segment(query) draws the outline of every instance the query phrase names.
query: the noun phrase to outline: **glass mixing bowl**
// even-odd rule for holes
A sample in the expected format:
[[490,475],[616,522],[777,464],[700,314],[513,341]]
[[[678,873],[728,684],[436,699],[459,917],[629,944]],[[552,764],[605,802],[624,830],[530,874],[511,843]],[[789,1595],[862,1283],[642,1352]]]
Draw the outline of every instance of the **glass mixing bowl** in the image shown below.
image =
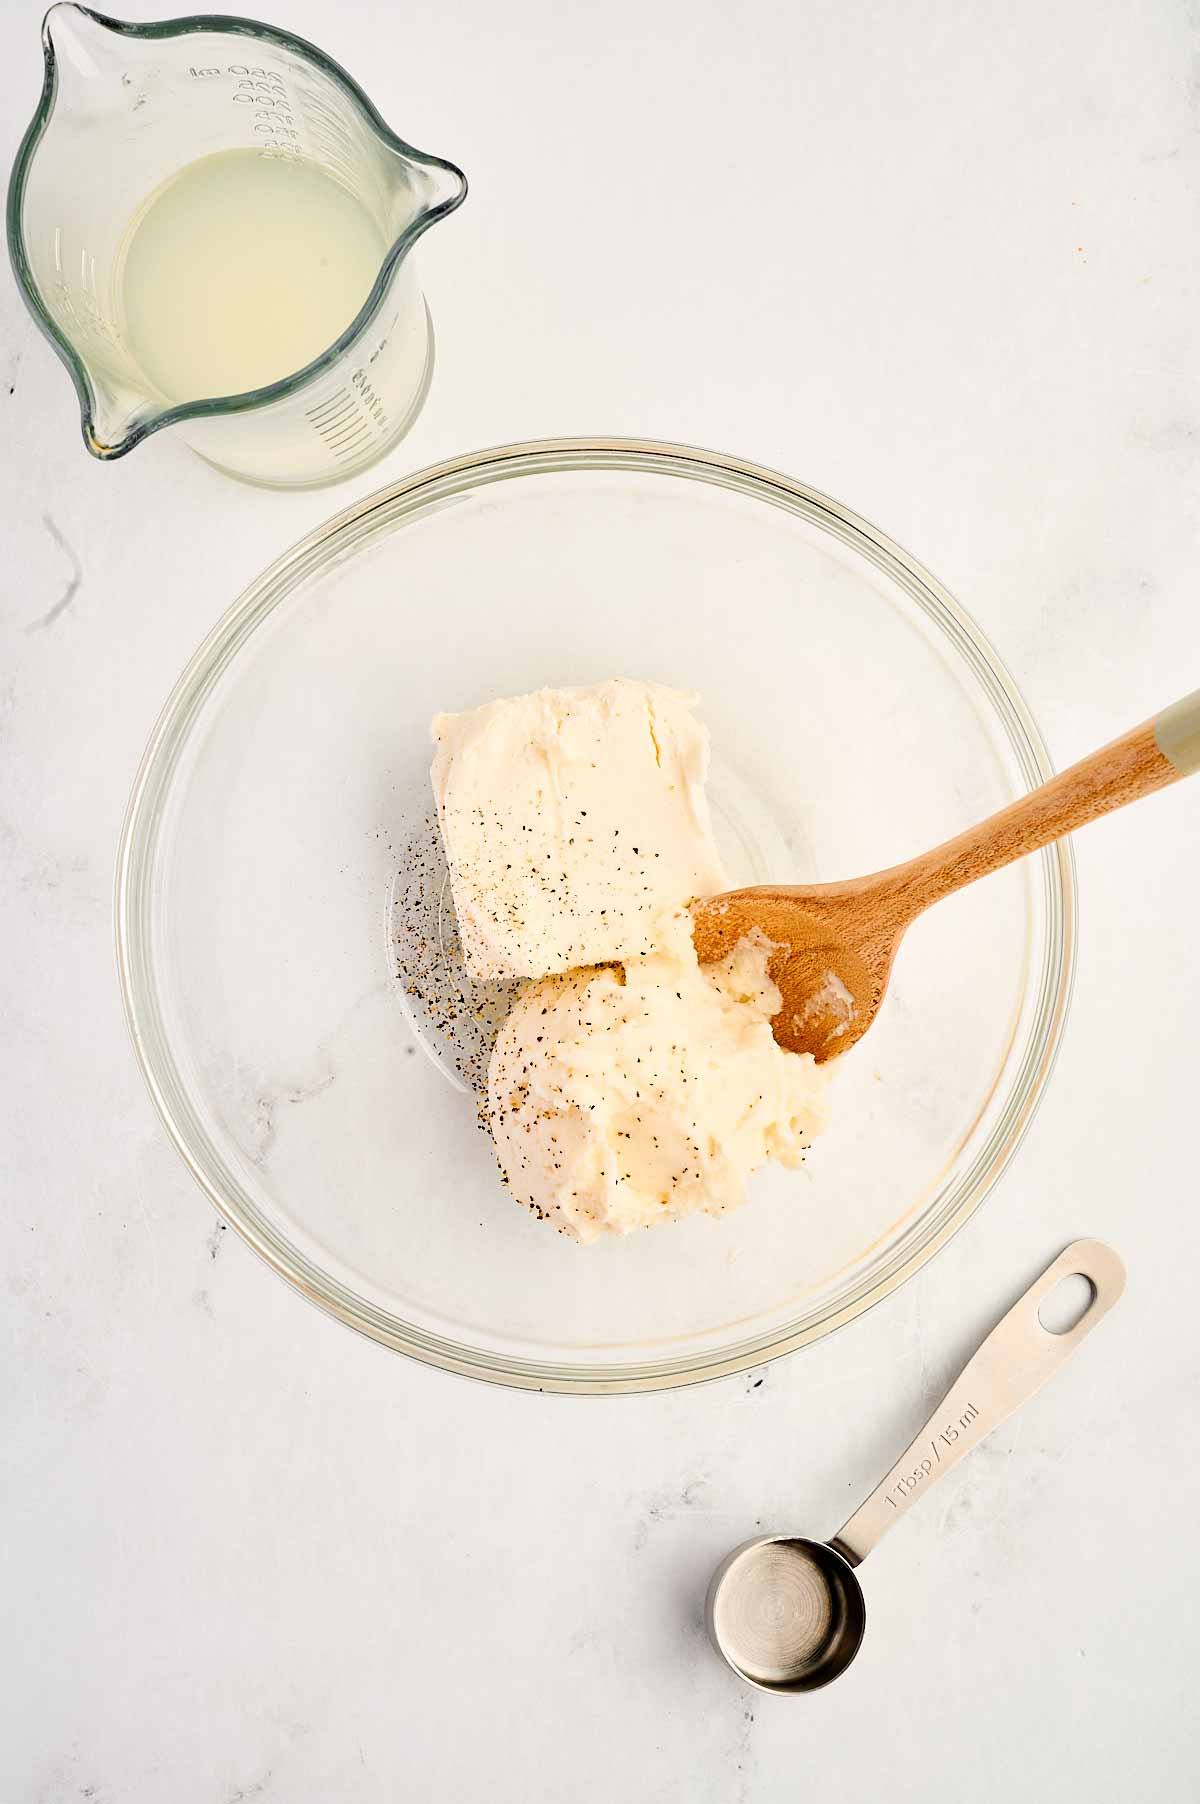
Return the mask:
[[449,1370],[528,1388],[591,1393],[653,1389],[727,1374],[800,1346],[848,1322],[913,1274],[969,1217],[1011,1158],[1046,1082],[1063,1025],[1073,961],[1073,862],[1061,844],[944,902],[907,935],[878,1025],[835,1068],[831,1124],[800,1171],[764,1170],[745,1209],[580,1248],[529,1217],[503,1191],[470,1095],[405,988],[412,948],[395,907],[430,848],[429,719],[494,697],[627,674],[698,691],[714,747],[710,791],[718,837],[734,881],[816,881],[868,872],[931,846],[1045,779],[1051,770],[1036,726],[992,649],[947,592],[884,535],[831,500],[783,476],[715,453],[641,441],[570,440],[493,449],[413,475],[349,509],[288,552],[239,599],[190,662],[159,720],[134,788],[119,857],[117,915],[120,974],[136,1050],[166,1127],[211,1202],[275,1270],[336,1317],[387,1345]]

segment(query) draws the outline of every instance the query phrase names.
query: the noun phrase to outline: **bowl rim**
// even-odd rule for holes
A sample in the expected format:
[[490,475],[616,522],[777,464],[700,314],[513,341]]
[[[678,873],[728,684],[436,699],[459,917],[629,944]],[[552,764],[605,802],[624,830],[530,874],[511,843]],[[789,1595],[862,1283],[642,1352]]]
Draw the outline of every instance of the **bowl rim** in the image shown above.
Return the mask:
[[114,922],[117,967],[125,1016],[137,1061],[168,1136],[215,1210],[279,1276],[327,1313],[369,1338],[430,1366],[510,1388],[581,1395],[638,1394],[709,1381],[758,1366],[833,1333],[889,1296],[928,1262],[964,1226],[1005,1171],[1029,1127],[1058,1054],[1074,983],[1077,901],[1074,859],[1068,839],[1039,852],[1047,928],[1034,1015],[1002,1115],[923,1232],[862,1278],[849,1296],[774,1330],[710,1353],[618,1362],[602,1367],[543,1361],[482,1351],[404,1323],[323,1272],[280,1236],[232,1181],[219,1182],[220,1161],[175,1074],[159,1021],[146,924],[161,808],[194,720],[212,688],[256,626],[334,552],[344,558],[378,525],[396,526],[429,504],[484,484],[535,474],[604,470],[665,474],[731,488],[808,518],[865,554],[938,624],[988,694],[1023,774],[1032,787],[1054,774],[1044,740],[1010,672],[973,620],[931,573],[865,519],[808,484],[739,457],[668,441],[603,437],[528,440],[467,453],[411,473],[354,503],[297,541],[242,591],[192,655],[159,714],[134,780],[119,843],[115,875]]

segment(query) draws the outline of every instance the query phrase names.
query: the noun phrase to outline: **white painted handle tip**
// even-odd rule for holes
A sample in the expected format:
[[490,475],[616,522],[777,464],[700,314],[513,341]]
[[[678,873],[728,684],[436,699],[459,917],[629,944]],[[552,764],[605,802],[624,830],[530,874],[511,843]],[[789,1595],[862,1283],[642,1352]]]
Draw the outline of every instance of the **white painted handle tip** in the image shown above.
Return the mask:
[[1175,768],[1181,776],[1187,776],[1200,770],[1200,689],[1169,707],[1154,719],[1155,740],[1160,752]]

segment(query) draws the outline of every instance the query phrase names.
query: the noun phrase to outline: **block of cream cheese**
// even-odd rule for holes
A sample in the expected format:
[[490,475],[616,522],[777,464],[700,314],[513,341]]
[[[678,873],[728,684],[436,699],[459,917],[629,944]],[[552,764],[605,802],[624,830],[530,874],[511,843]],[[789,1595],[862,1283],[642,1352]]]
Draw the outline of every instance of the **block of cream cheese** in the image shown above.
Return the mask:
[[777,1046],[770,1025],[781,998],[767,971],[769,946],[745,941],[719,965],[697,965],[689,915],[681,911],[657,922],[658,950],[618,968],[584,968],[533,983],[522,992],[501,1030],[489,1066],[487,1118],[506,1183],[516,1200],[581,1243],[671,1221],[698,1212],[721,1214],[744,1201],[749,1174],[770,1157],[795,1166],[824,1122],[828,1068]]
[[704,789],[708,757],[708,733],[692,712],[695,697],[653,683],[615,679],[585,688],[548,689],[435,718],[432,780],[465,960],[471,975],[480,981],[543,976],[582,966],[646,956],[656,950],[655,923],[662,912],[729,887],[712,838]]

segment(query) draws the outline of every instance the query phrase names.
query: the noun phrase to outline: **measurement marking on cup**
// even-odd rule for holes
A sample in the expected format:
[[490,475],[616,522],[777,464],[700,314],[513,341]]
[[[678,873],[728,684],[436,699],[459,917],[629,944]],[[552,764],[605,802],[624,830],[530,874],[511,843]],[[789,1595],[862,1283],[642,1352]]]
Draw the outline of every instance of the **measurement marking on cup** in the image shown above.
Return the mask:
[[365,436],[369,436],[369,430],[365,422],[359,422],[346,429],[341,433],[335,436],[327,436],[326,441],[331,448],[339,449]]
[[327,439],[334,439],[347,430],[356,428],[362,421],[362,416],[358,409],[352,408],[334,416],[313,422],[318,432]]
[[336,456],[340,459],[348,455],[356,454],[365,444],[371,441],[371,434],[365,431],[333,448]]
[[319,417],[310,416],[314,425],[318,431],[324,432],[332,430],[358,416],[358,409],[349,403],[333,413]]
[[322,422],[318,428],[326,438],[333,440],[368,423],[357,409],[332,421]]
[[925,1456],[913,1470],[898,1479],[886,1494],[886,1500],[895,1510],[931,1474],[944,1457],[943,1449],[951,1449],[962,1433],[973,1427],[979,1418],[980,1412],[974,1404],[968,1403],[963,1413],[957,1418],[949,1422],[930,1439],[931,1456]]
[[376,391],[362,370],[355,372],[350,385],[305,412],[317,433],[339,461],[357,457],[386,427],[386,415]]
[[306,411],[308,418],[318,420],[324,417],[329,417],[335,412],[354,405],[355,398],[348,390],[342,389],[334,396],[320,403],[316,406]]

